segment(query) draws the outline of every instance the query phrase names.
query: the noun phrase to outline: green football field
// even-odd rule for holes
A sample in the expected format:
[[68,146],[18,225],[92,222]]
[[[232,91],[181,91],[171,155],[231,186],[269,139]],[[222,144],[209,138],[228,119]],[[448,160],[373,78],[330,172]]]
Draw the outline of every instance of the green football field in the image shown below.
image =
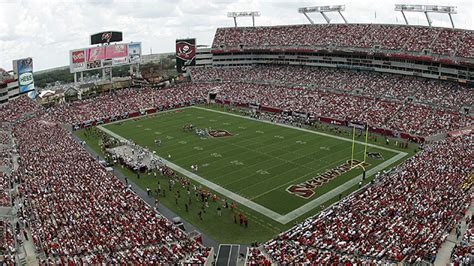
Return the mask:
[[[212,105],[206,106],[185,108],[117,122],[94,128],[90,131],[82,130],[74,132],[77,136],[86,142],[88,147],[101,156],[106,156],[100,147],[102,130],[116,138],[130,139],[139,145],[147,147],[165,160],[181,176],[189,176],[191,184],[201,185],[219,196],[222,200],[210,202],[201,220],[198,214],[203,208],[203,204],[198,197],[192,197],[192,203],[185,209],[186,198],[176,198],[176,193],[187,194],[186,188],[178,186],[159,195],[152,194],[159,202],[193,225],[202,232],[221,243],[237,243],[248,244],[256,241],[262,242],[290,228],[293,224],[317,213],[357,189],[362,173],[362,168],[347,169],[343,174],[333,176],[329,181],[314,189],[305,189],[316,193],[307,198],[290,193],[287,189],[292,186],[305,187],[304,182],[323,174],[334,173],[334,168],[343,166],[351,158],[352,146],[350,131],[343,129],[341,133],[335,133],[331,126],[327,125],[300,129],[251,119],[241,116],[239,112]],[[367,177],[363,184],[370,182],[376,172],[393,166],[413,155],[415,146],[410,145],[409,149],[401,149],[394,145],[396,140],[391,140],[390,145],[386,145],[383,137],[372,135],[366,151],[380,156],[367,157]],[[139,175],[119,165],[113,165],[115,169],[144,190],[149,187],[154,191],[158,183],[165,189],[169,186],[170,180],[164,176],[151,174]],[[184,132],[183,125],[192,124],[197,128],[226,131],[232,136],[218,137],[200,137],[192,132]],[[355,159],[362,160],[364,152],[364,135],[355,138],[359,143],[354,146]],[[238,203],[235,211],[224,208],[220,217],[215,210],[223,205],[222,199]],[[239,225],[234,218],[239,213],[243,213],[248,217],[250,225],[246,227]],[[154,142],[158,137],[162,142],[159,148]],[[192,171],[190,166],[198,164],[198,171]]]
[[[351,141],[254,120],[213,110],[207,110],[203,108],[192,107],[111,124],[104,126],[108,130],[141,146],[147,147],[158,155],[233,194],[249,200],[281,217],[362,174],[362,168],[355,168],[333,178],[314,189],[315,193],[311,198],[305,198],[286,191],[289,186],[299,184],[329,170],[339,167],[351,159],[352,149]],[[377,167],[400,153],[377,147],[367,147],[367,152],[380,154],[379,158],[367,157],[366,161],[369,165],[366,170]],[[183,130],[183,125],[191,124],[196,128],[226,131],[232,136],[216,137],[201,137],[193,132]],[[354,158],[362,161],[364,156],[364,146],[362,142],[354,145]],[[155,139],[160,139],[162,143],[159,147],[154,143]],[[191,165],[198,165],[198,172],[192,171]]]

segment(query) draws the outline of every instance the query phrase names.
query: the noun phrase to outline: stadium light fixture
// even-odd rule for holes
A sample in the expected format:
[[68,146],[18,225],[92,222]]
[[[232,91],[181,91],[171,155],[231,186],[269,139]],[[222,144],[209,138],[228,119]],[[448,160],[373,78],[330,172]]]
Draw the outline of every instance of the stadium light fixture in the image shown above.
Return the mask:
[[234,24],[236,28],[237,26],[237,17],[252,17],[252,24],[254,28],[255,26],[255,17],[259,17],[260,16],[260,12],[258,11],[251,11],[249,12],[229,12],[227,13],[227,17],[235,19],[234,20]]
[[402,14],[405,21],[406,25],[410,25],[409,24],[404,12],[417,12],[424,13],[430,27],[432,26],[432,21],[428,14],[429,13],[441,13],[448,14],[451,22],[452,27],[455,28],[451,13],[452,14],[457,14],[457,7],[453,6],[448,6],[426,5],[414,5],[400,4],[396,4],[395,7],[395,11],[400,11]]
[[333,5],[329,6],[323,6],[307,7],[303,7],[298,9],[298,12],[303,14],[309,21],[312,25],[315,22],[309,17],[308,13],[320,13],[329,25],[330,21],[330,18],[324,13],[329,12],[338,12],[341,17],[344,21],[346,23],[348,22],[347,21],[341,12],[345,10],[345,6],[343,5]]

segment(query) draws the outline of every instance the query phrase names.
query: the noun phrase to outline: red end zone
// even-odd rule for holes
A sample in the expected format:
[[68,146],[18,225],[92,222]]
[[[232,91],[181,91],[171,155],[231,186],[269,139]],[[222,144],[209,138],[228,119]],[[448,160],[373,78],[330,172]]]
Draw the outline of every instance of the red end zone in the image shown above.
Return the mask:
[[315,194],[314,189],[333,179],[334,178],[347,172],[355,165],[360,165],[367,168],[370,164],[355,159],[353,160],[349,160],[345,163],[333,169],[329,170],[314,177],[306,181],[299,184],[289,186],[286,191],[297,196],[307,199],[311,198]]

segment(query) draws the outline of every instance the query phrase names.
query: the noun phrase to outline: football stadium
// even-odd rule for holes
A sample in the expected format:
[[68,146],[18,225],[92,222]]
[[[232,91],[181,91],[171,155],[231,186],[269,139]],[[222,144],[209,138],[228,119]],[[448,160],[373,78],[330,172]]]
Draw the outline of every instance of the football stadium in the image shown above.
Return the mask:
[[[213,25],[210,44],[195,38],[178,36],[160,41],[170,43],[175,50],[167,54],[146,53],[147,40],[129,41],[132,33],[106,29],[98,33],[90,32],[60,57],[69,59],[69,65],[38,71],[33,66],[46,64],[25,50],[20,59],[9,58],[12,64],[0,70],[0,265],[356,265],[474,265],[474,30],[455,27],[457,11],[473,7],[397,4],[386,9],[402,14],[403,20],[390,23],[352,23],[347,20],[353,10],[343,5],[301,7],[297,11],[305,23],[259,26],[260,11],[233,11],[226,14],[229,26]],[[428,25],[412,25],[407,13],[426,19]],[[434,16],[447,16],[450,27],[437,25]],[[239,25],[250,17],[251,25]]]

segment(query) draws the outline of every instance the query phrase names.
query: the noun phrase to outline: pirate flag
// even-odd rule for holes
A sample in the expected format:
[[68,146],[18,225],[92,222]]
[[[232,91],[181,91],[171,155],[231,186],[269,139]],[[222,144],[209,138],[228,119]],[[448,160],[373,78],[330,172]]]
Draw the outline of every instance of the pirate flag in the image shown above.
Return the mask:
[[186,72],[186,68],[189,66],[194,66],[195,64],[196,48],[196,40],[194,39],[185,39],[181,40],[176,40],[176,68],[178,72],[178,73],[182,73]]

